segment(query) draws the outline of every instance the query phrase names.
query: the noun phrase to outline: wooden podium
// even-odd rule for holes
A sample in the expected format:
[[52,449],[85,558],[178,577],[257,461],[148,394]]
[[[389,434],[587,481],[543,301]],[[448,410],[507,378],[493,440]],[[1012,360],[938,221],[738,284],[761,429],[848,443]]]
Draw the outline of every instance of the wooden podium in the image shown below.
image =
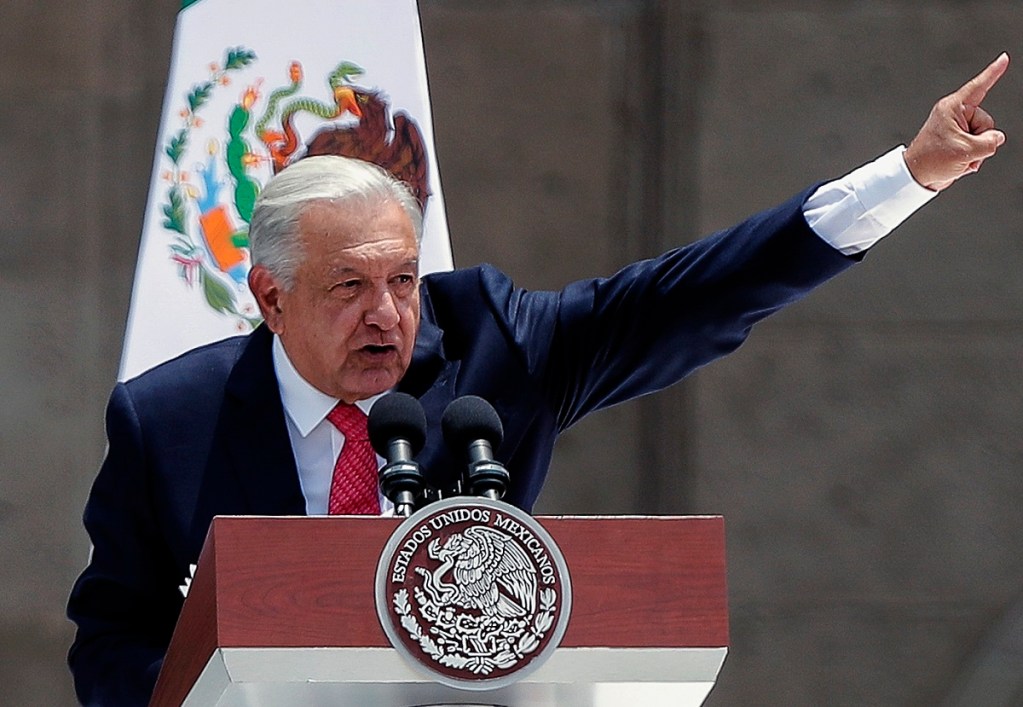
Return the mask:
[[243,705],[331,705],[503,705],[509,707],[551,705],[700,705],[712,688],[727,651],[728,629],[723,520],[719,517],[537,517],[559,546],[567,563],[573,587],[571,615],[561,645],[540,668],[515,684],[491,691],[466,691],[434,683],[391,647],[379,623],[374,602],[374,578],[380,553],[400,518],[340,517],[217,517],[213,522],[150,704],[231,707]]

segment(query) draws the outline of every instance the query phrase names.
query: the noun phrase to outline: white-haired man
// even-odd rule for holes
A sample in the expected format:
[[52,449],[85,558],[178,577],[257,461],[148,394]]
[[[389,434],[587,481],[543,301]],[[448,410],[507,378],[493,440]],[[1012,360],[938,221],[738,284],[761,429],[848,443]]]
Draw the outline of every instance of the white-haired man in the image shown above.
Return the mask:
[[512,474],[506,500],[529,510],[541,489],[557,434],[591,411],[673,384],[693,369],[738,347],[755,323],[839,272],[938,191],[978,168],[1006,139],[979,103],[1008,67],[1004,54],[958,91],[939,101],[911,145],[703,241],[628,267],[610,278],[573,283],[559,292],[525,292],[489,266],[418,278],[420,215],[409,192],[374,166],[341,158],[321,157],[302,160],[282,171],[261,194],[251,225],[253,267],[248,281],[266,322],[253,333],[197,349],[114,388],[107,414],[109,449],[86,508],[85,521],[94,545],[93,557],[72,592],[68,613],[80,628],[69,657],[80,698],[87,704],[140,705],[148,700],[182,602],[177,587],[198,555],[214,514],[386,513],[372,476],[348,476],[341,461],[362,439],[339,418],[359,419],[377,396],[396,388],[420,398],[428,417],[428,440],[419,457],[432,485],[448,491],[458,479],[460,465],[438,431],[442,411],[453,398],[472,393],[493,402],[505,424],[505,440],[497,454]]

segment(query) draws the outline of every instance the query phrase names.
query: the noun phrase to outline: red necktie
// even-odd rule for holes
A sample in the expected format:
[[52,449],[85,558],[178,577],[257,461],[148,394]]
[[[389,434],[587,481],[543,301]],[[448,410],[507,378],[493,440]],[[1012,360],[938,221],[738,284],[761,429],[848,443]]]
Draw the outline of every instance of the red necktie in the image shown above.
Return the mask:
[[344,445],[334,467],[328,502],[328,515],[349,514],[380,515],[377,475],[378,477],[377,459],[368,437],[367,426],[367,416],[356,406],[341,402],[326,416],[345,436]]

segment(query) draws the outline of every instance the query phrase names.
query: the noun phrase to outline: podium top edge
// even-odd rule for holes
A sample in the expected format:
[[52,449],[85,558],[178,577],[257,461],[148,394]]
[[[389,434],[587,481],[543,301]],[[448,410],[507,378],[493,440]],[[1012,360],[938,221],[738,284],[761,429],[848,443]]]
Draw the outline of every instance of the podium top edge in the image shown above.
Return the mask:
[[[570,515],[558,514],[556,515],[538,515],[532,516],[538,519],[571,520],[631,520],[674,521],[687,519],[696,520],[722,520],[723,516],[719,514],[693,515],[644,515],[640,514],[622,515]],[[374,521],[383,519],[390,520],[405,520],[396,516],[344,515],[218,515],[213,519],[249,519],[270,520],[274,519],[307,520],[340,519]]]

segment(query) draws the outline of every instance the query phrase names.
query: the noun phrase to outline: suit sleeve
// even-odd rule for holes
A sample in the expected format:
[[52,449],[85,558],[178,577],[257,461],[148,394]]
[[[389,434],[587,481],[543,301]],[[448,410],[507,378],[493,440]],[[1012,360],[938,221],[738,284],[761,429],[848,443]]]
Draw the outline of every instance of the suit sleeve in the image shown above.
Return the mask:
[[564,430],[587,413],[670,386],[699,367],[738,348],[758,321],[796,300],[854,263],[859,258],[844,256],[811,231],[800,209],[809,191],[776,208],[758,214],[735,226],[651,260],[634,263],[608,278],[576,282],[557,293],[506,290],[499,303],[503,319],[556,416],[559,430]]
[[107,410],[108,451],[85,508],[84,522],[93,546],[89,564],[75,584],[68,605],[68,616],[79,627],[68,657],[79,698],[84,705],[147,705],[182,602],[177,586],[184,579],[174,575],[175,564],[159,532],[150,485],[147,479],[145,441],[128,388],[119,383],[112,394]]

